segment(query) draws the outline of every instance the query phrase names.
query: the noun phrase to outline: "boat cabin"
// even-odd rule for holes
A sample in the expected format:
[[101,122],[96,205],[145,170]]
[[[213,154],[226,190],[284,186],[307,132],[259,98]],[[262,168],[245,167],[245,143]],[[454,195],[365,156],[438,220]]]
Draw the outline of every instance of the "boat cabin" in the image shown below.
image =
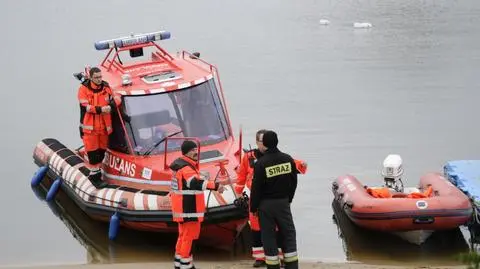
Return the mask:
[[[223,92],[216,67],[199,58],[198,52],[193,54],[183,51],[174,56],[154,42],[170,38],[170,33],[165,31],[95,42],[95,49],[109,51],[98,67],[102,70],[103,80],[107,81],[114,92],[120,95],[122,100],[121,104],[112,114],[113,132],[109,140],[109,148],[105,160],[104,175],[113,180],[124,180],[141,183],[153,180],[164,180],[172,178],[167,167],[173,160],[181,155],[180,148],[183,141],[188,138],[196,140],[199,145],[199,163],[207,163],[220,160],[233,160],[233,155],[241,152],[232,150],[234,139]],[[85,73],[74,75],[81,80],[88,76],[89,67],[85,67]]]

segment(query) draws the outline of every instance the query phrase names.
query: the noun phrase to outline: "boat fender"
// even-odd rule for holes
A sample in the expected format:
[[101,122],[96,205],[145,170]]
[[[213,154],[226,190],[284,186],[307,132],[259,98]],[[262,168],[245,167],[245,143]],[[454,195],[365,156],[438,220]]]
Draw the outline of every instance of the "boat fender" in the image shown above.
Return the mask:
[[31,182],[31,186],[37,186],[40,184],[48,170],[48,165],[43,165],[45,166],[40,167],[36,172],[33,177]]
[[60,187],[62,182],[60,177],[57,177],[53,183],[52,184],[48,192],[46,197],[46,201],[48,202],[53,200]]
[[110,240],[114,240],[117,236],[119,229],[120,223],[120,219],[117,211],[116,213],[112,215],[110,219],[110,223],[109,227],[108,236]]

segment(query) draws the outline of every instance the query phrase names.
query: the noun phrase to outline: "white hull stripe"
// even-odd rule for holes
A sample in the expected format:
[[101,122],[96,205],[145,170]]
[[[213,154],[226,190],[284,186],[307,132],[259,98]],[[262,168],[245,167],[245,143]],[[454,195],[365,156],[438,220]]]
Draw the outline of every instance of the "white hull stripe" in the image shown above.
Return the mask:
[[120,181],[124,181],[143,184],[157,185],[170,186],[172,182],[168,181],[159,181],[147,180],[143,180],[135,178],[127,177],[123,176],[113,175],[108,173],[104,173],[104,175],[112,179],[118,180]]
[[73,183],[74,181],[74,177],[71,176],[73,175],[75,171],[78,171],[78,169],[74,169],[76,168],[70,166],[70,170],[69,168],[68,171],[67,171],[65,179],[67,179],[69,181]]
[[187,83],[178,84],[177,89],[181,89],[189,87],[193,84],[189,82],[185,82]]
[[86,191],[83,198],[86,201],[88,201],[90,196],[96,188],[94,186],[90,186]]
[[62,171],[62,178],[69,182],[70,182],[70,179],[68,175],[72,169],[73,168],[69,165],[65,165],[68,167]]
[[106,193],[105,198],[104,204],[107,206],[112,206],[112,202],[111,201],[113,197],[113,195],[115,191],[115,189],[108,189]]
[[131,90],[130,93],[132,95],[142,95],[146,93],[144,90]]
[[50,158],[49,163],[52,168],[54,167],[53,164],[56,160],[57,156],[57,154],[53,153]]
[[116,202],[112,205],[115,207],[119,207],[119,205],[120,199],[123,193],[123,191],[121,190],[117,190],[115,194],[113,200]]
[[206,79],[204,78],[202,78],[194,81],[194,85],[200,84],[206,81]]
[[105,191],[106,191],[106,189],[102,189],[99,191],[98,192],[96,196],[96,203],[102,205],[104,200],[102,199]]
[[54,156],[52,164],[52,168],[56,171],[56,165],[58,161],[60,158],[55,152],[54,155]]
[[64,161],[64,159],[62,157],[58,156],[57,161],[55,165],[57,165],[54,167],[58,170],[56,171],[59,171],[61,170],[61,166]]
[[72,181],[75,180],[77,180],[77,184],[78,190],[79,195],[83,195],[83,194],[86,190],[87,183],[86,181],[88,180],[82,180],[82,177],[81,177],[77,179],[77,176],[82,173],[78,169],[72,176]]
[[148,200],[148,204],[149,210],[158,210],[158,205],[157,201],[158,203],[157,197],[159,196],[149,194],[148,196],[147,194]]
[[62,158],[60,158],[60,160],[57,165],[59,170],[66,169],[66,166],[70,167],[70,166],[66,161],[66,159]]
[[134,209],[137,210],[145,210],[144,205],[143,198],[143,194],[139,193],[135,193],[134,198]]
[[77,190],[76,190],[78,195],[82,197],[84,192],[84,189],[85,181],[81,181],[80,179],[77,179],[77,177],[80,172],[81,171],[77,170],[71,175],[71,178],[72,182],[76,180],[77,180],[76,187],[77,185]]
[[164,88],[160,88],[158,89],[151,89],[150,92],[151,94],[162,93],[160,92],[165,92],[165,89]]

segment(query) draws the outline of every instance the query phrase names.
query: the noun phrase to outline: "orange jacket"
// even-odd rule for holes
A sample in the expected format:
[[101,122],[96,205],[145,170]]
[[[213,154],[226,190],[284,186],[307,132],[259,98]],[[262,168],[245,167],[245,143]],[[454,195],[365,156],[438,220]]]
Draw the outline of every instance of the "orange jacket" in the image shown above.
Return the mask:
[[407,195],[407,198],[427,198],[432,196],[433,190],[433,188],[430,184],[425,191],[421,193],[422,192],[413,192]]
[[[237,180],[235,186],[235,192],[240,195],[245,187],[245,186],[251,190],[251,186],[253,177],[253,166],[257,158],[263,154],[257,149],[253,150],[247,151],[242,159],[239,167],[237,171]],[[307,167],[303,161],[298,160],[294,159],[298,173],[302,174],[306,174]]]
[[385,187],[381,187],[383,188],[367,188],[367,193],[368,193],[374,197],[377,198],[392,198],[392,194],[390,192],[389,188]]
[[371,195],[376,198],[426,198],[431,197],[433,190],[432,186],[428,186],[428,187],[423,193],[417,192],[413,192],[408,194],[402,193],[396,193],[392,194],[389,189],[389,188],[385,187],[379,188],[367,188],[366,191]]
[[121,100],[119,96],[114,96],[107,82],[103,81],[101,86],[98,86],[88,80],[84,81],[78,89],[78,100],[80,104],[80,110],[81,114],[80,119],[80,127],[81,133],[95,134],[99,134],[103,135],[112,133],[112,122],[110,113],[102,113],[101,107],[111,105],[112,110],[120,104]]
[[173,220],[176,222],[184,222],[195,221],[202,222],[204,217],[205,205],[204,190],[208,189],[213,190],[217,190],[220,184],[213,181],[200,179],[199,172],[195,166],[195,162],[188,157],[182,156],[174,161],[169,167],[175,172],[171,184],[171,197]]

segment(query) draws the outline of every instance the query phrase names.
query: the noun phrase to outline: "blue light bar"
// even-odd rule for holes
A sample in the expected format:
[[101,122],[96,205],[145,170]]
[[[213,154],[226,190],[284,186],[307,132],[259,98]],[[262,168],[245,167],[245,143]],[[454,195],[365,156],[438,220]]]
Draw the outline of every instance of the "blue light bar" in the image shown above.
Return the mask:
[[149,42],[168,39],[171,37],[170,32],[166,31],[160,31],[144,34],[132,35],[128,37],[122,37],[114,39],[108,40],[98,41],[94,44],[96,50],[104,50],[114,48],[115,46],[118,48],[135,45],[148,43]]

